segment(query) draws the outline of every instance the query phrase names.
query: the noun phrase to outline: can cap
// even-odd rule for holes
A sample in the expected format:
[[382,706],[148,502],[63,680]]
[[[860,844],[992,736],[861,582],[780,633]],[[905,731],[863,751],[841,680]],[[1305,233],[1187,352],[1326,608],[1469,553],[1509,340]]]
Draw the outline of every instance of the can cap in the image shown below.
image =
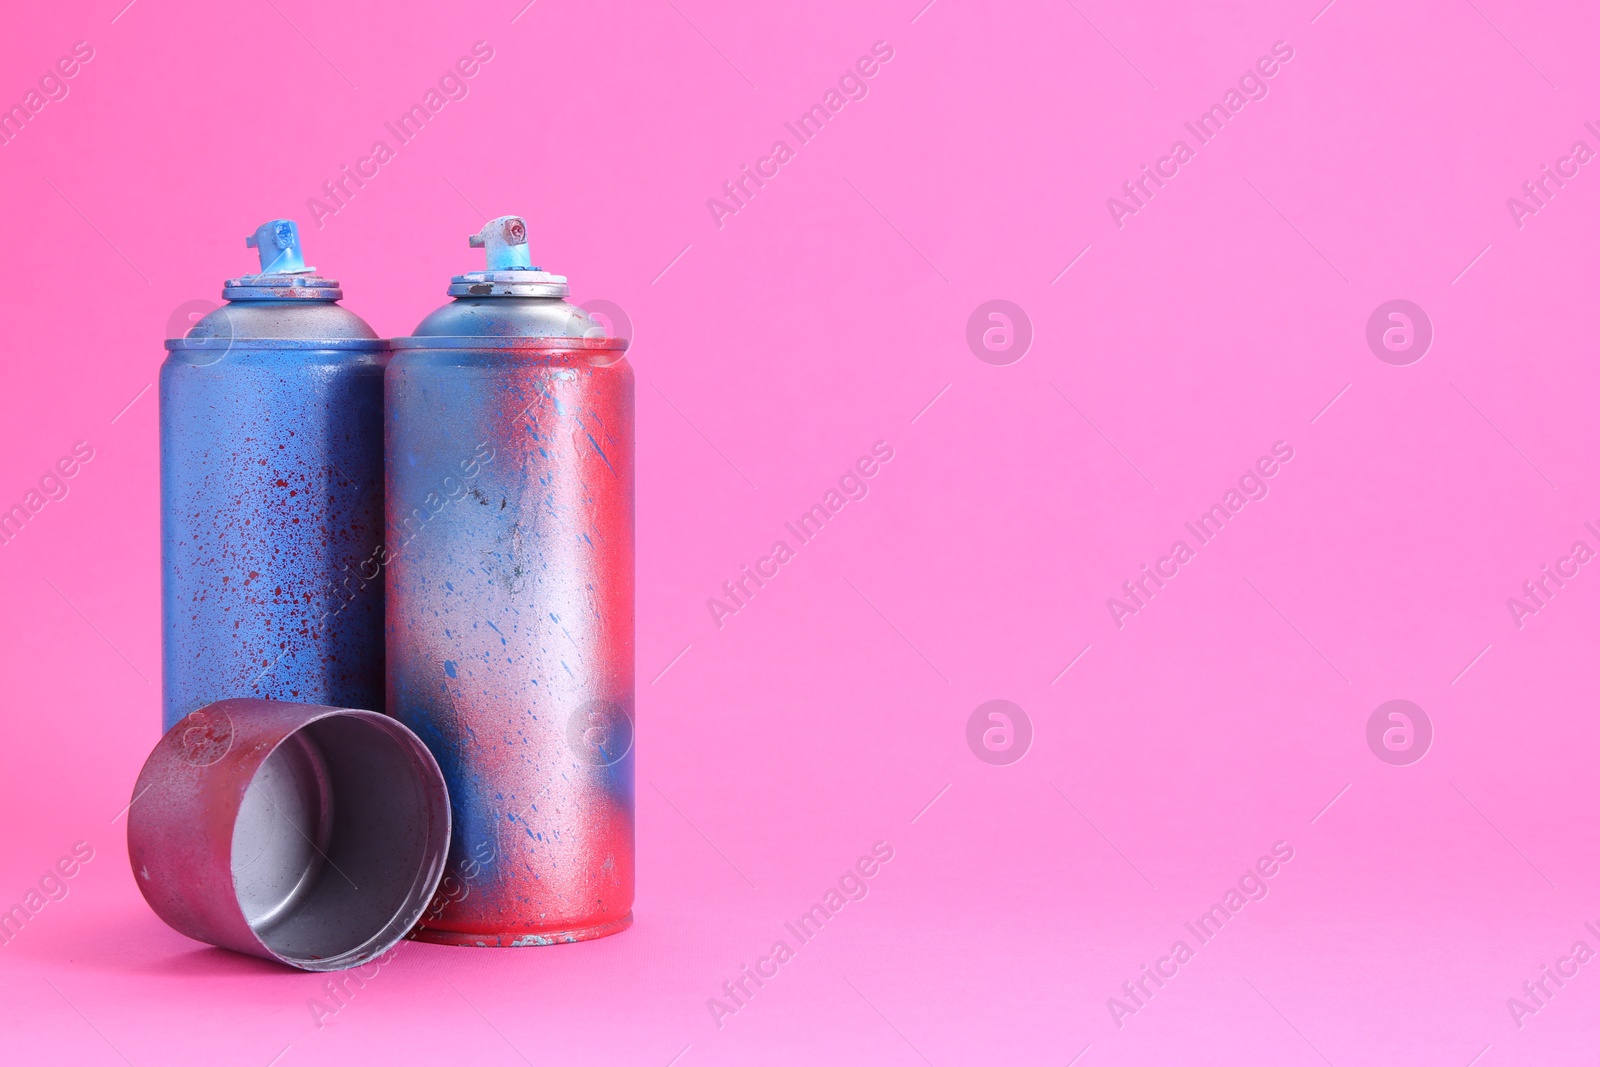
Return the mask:
[[298,227],[294,220],[278,219],[262,224],[245,240],[247,246],[258,250],[262,273],[230,278],[223,285],[224,306],[212,306],[210,301],[190,301],[178,310],[211,306],[211,310],[181,336],[168,336],[164,345],[179,361],[200,366],[214,365],[239,348],[243,350],[296,350],[314,352],[370,353],[376,361],[386,358],[387,346],[363,319],[338,304],[344,295],[337,280],[320,277],[304,262]]
[[378,712],[256,699],[231,699],[208,704],[178,722],[159,741],[140,773],[128,814],[129,855],[136,882],[153,911],[171,927],[197,940],[315,972],[342,969],[367,963],[399,942],[423,915],[443,875],[452,827],[448,794],[440,769],[424,744],[402,723]]
[[486,249],[486,270],[454,276],[448,291],[450,296],[531,297],[563,298],[570,292],[565,276],[547,272],[532,264],[525,220],[519,216],[507,215],[491,220],[476,234],[468,238],[469,247]]
[[566,276],[546,272],[531,262],[526,221],[521,216],[507,215],[493,219],[468,239],[469,246],[484,248],[487,269],[454,276],[447,291],[454,299],[426,316],[410,336],[391,339],[394,349],[457,349],[516,351],[549,359],[563,359],[576,356],[599,366],[619,361],[628,341],[608,336],[606,328],[581,307],[573,306],[562,299],[569,293]]
[[289,219],[275,219],[262,224],[245,239],[246,246],[258,250],[261,269],[259,273],[226,280],[223,296],[229,300],[305,300],[336,301],[343,298],[338,281],[315,275],[315,269],[304,262],[297,222]]

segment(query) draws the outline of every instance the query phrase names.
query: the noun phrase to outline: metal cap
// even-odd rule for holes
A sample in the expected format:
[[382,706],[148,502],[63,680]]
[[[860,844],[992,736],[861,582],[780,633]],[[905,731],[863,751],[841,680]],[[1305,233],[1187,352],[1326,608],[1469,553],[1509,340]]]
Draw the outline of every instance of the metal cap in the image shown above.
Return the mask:
[[151,907],[170,927],[198,940],[315,972],[359,966],[385,952],[407,934],[429,905],[444,871],[451,827],[448,793],[438,765],[423,743],[400,722],[377,712],[255,699],[230,699],[209,704],[181,720],[160,740],[139,775],[128,816],[129,855],[136,882]]
[[314,268],[305,264],[297,223],[288,219],[277,219],[261,224],[245,241],[247,247],[258,249],[261,273],[226,280],[223,295],[227,300],[304,300],[337,301],[344,297],[337,281],[317,276]]

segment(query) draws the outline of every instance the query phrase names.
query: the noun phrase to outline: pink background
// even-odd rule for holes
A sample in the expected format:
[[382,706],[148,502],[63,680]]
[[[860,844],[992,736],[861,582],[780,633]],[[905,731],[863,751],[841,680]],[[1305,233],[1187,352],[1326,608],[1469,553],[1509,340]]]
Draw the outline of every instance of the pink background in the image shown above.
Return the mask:
[[[1593,316],[1600,181],[1591,163],[1519,229],[1505,202],[1600,120],[1596,14],[1555,2],[1001,4],[956,0],[770,5],[694,0],[576,3],[236,5],[101,0],[19,7],[0,41],[0,103],[9,105],[79,39],[96,55],[0,154],[7,351],[0,377],[0,502],[9,507],[78,439],[96,455],[0,554],[0,658],[7,676],[0,772],[0,906],[10,907],[78,840],[96,855],[0,954],[0,1037],[8,1062],[255,1065],[353,1062],[619,1063],[1552,1064],[1591,1062],[1600,965],[1591,961],[1519,1026],[1506,1002],[1600,923],[1596,700],[1600,578],[1589,565],[1519,630],[1505,603],[1600,520]],[[156,373],[168,317],[253,264],[242,237],[278,214],[301,220],[310,261],[344,282],[348,305],[386,335],[407,332],[479,258],[464,238],[506,211],[528,215],[537,261],[572,277],[575,300],[613,300],[632,317],[639,384],[639,898],[632,930],[596,943],[515,952],[409,945],[320,1029],[308,1004],[327,981],[199,945],[163,927],[138,895],[125,862],[123,805],[160,720]],[[705,603],[879,439],[896,455],[829,527],[719,631]],[[1121,630],[1105,602],[1279,439],[1295,459]],[[480,38],[495,58],[320,231],[305,204]],[[744,209],[717,228],[705,203],[881,39],[895,57]],[[1295,53],[1224,131],[1119,230],[1105,204],[1280,39]],[[879,839],[895,859],[720,1030],[706,1005]],[[1107,1006],[1252,864],[1281,839],[1295,850],[1269,887],[1119,1028]],[[964,340],[969,314],[995,297],[1024,307],[1036,335],[1024,359],[1003,367],[979,361]],[[1393,367],[1366,346],[1368,315],[1395,297],[1417,302],[1436,330],[1425,359]],[[991,767],[967,748],[967,717],[987,699],[1016,701],[1034,725],[1025,759]],[[1391,698],[1417,702],[1436,732],[1421,762],[1391,767],[1367,747],[1367,717]]]

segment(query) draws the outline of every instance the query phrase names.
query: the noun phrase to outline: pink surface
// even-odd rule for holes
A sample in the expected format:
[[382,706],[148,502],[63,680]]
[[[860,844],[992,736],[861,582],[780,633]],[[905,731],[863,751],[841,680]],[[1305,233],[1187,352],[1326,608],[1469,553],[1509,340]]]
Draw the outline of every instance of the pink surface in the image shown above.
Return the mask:
[[[78,441],[93,452],[0,551],[0,649],[6,671],[0,906],[63,890],[0,949],[0,1037],[7,1063],[262,1064],[353,1062],[1287,1064],[1590,1062],[1600,985],[1600,855],[1594,847],[1600,523],[1592,316],[1600,203],[1600,80],[1592,60],[1600,15],[1552,2],[1109,4],[598,2],[504,0],[447,11],[371,3],[229,6],[99,0],[18,8],[0,41],[0,103],[19,101],[80,40],[94,52],[0,151],[7,353],[0,375],[0,504],[19,503]],[[464,237],[504,211],[528,214],[538,260],[632,319],[639,384],[639,900],[633,929],[591,944],[500,952],[412,944],[338,1001],[311,976],[190,943],[148,912],[127,870],[121,809],[158,729],[157,436],[153,381],[169,319],[253,262],[241,239],[269,217],[299,218],[309,254],[382,334],[405,333],[442,299],[447,276],[479,262]],[[334,214],[307,205],[481,39],[494,56]],[[784,531],[881,440],[894,454],[809,544]],[[806,944],[786,930],[880,840],[893,854]],[[1424,308],[1434,337],[1399,353],[1368,346],[1368,318],[1392,299]],[[881,41],[891,50],[818,134],[806,144],[787,129]],[[967,320],[990,299],[1019,304],[1032,324],[1030,349],[990,352]],[[1368,719],[1389,700],[1414,701],[1432,725],[1431,748],[1388,750]],[[716,619],[706,603],[784,538],[794,553],[738,613]],[[1237,515],[1206,545],[1187,529],[1280,442],[1293,458],[1242,484]],[[968,717],[987,700],[1014,701],[1032,725],[1026,758],[999,766],[1006,730]],[[1244,76],[1237,114],[1206,144],[1187,128]],[[778,969],[735,1014],[712,1010],[745,965]],[[745,205],[707,206],[746,164],[770,175]],[[1146,164],[1169,175],[1141,205],[1121,192]],[[1137,603],[1123,593],[1147,564],[1170,575]],[[1205,944],[1188,928],[1216,903],[1231,917]],[[1570,576],[1534,602],[1521,591],[1547,565]]]

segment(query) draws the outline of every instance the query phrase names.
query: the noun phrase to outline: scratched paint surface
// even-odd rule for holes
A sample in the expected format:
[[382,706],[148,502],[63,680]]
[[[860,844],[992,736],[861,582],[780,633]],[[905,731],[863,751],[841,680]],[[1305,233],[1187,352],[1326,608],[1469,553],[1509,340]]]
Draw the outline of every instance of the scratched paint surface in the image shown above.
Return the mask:
[[590,354],[411,350],[398,353],[387,375],[389,593],[389,707],[430,745],[446,776],[456,817],[451,867],[488,856],[483,873],[418,936],[468,945],[546,944],[614,933],[630,921],[634,890],[633,620],[633,375],[625,360],[597,363]]
[[363,580],[363,563],[382,539],[381,407],[383,358],[380,353],[267,348],[241,339],[221,358],[208,351],[170,353],[161,373],[164,729],[205,703],[221,698],[256,697],[382,710],[382,584]]

